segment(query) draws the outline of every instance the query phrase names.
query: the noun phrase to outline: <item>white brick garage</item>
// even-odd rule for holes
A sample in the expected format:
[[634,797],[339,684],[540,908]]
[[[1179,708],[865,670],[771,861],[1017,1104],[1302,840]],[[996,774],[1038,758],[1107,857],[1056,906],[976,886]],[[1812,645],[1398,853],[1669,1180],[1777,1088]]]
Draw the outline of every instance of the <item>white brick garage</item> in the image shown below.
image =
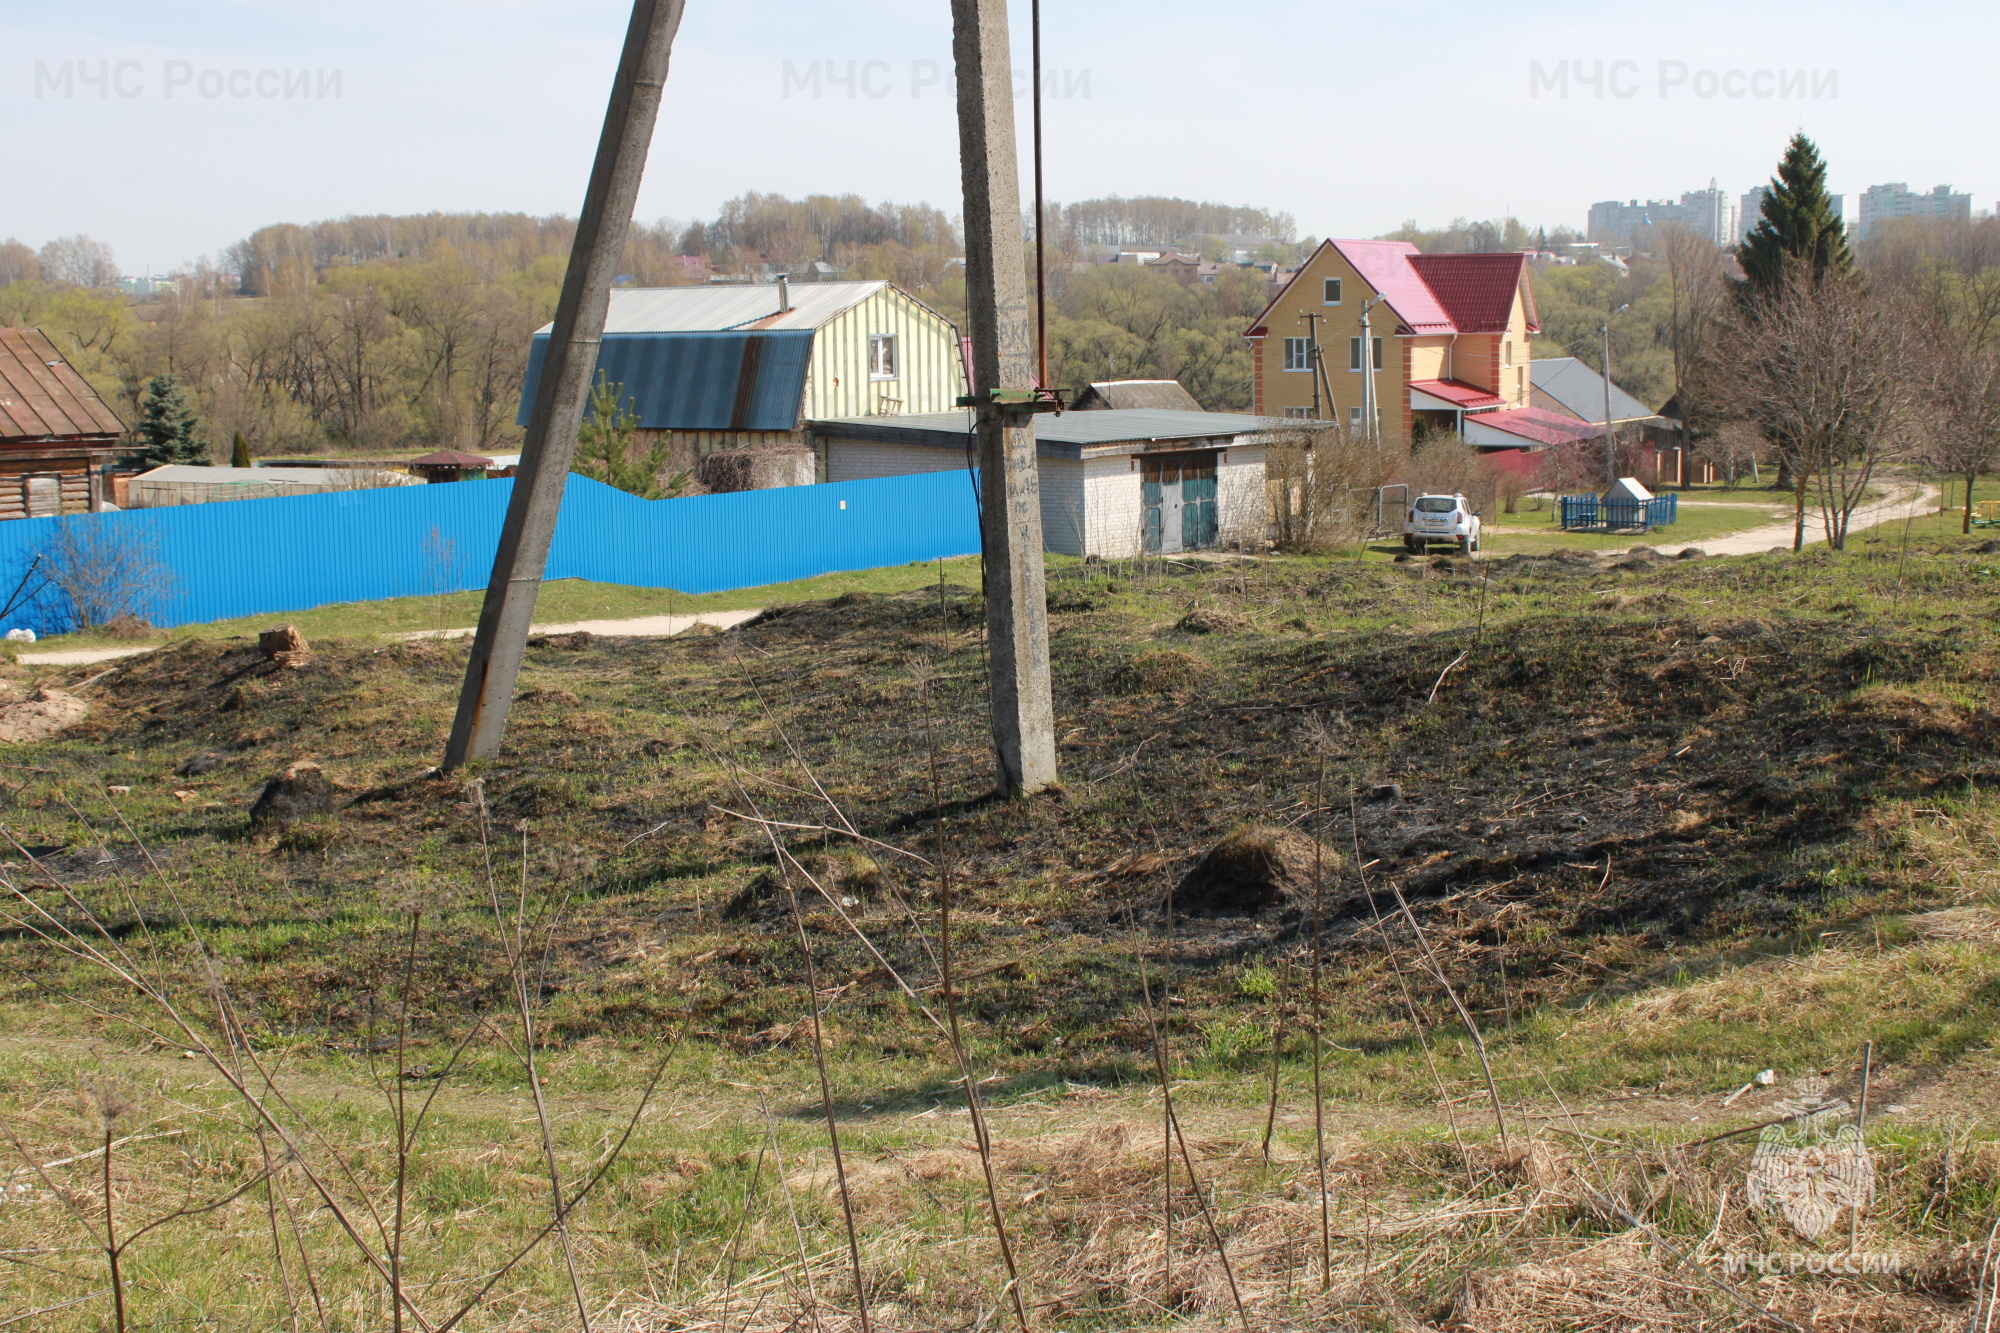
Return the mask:
[[[1129,408],[1039,416],[1036,420],[1044,541],[1049,552],[1126,559],[1146,550],[1163,553],[1189,549],[1257,549],[1266,538],[1270,522],[1265,487],[1264,444],[1275,423],[1247,415]],[[829,482],[967,468],[971,425],[969,410],[949,413],[817,420],[807,423],[823,479]]]

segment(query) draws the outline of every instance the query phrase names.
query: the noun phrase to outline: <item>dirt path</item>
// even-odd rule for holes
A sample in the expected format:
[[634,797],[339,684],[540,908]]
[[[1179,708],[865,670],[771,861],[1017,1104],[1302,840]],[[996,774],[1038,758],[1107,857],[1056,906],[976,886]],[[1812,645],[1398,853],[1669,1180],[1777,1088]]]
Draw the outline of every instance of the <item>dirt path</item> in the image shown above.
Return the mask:
[[[761,608],[677,616],[669,615],[607,620],[532,624],[529,632],[539,635],[576,633],[580,631],[603,637],[672,637],[700,623],[727,630],[760,614]],[[169,645],[156,642],[141,646],[21,652],[16,659],[22,664],[52,666],[84,665],[144,654]],[[465,638],[475,634],[473,626],[438,630],[392,633],[384,637],[399,640]]]
[[[727,629],[745,623],[761,613],[762,608],[702,613],[691,615],[665,615],[620,619],[532,624],[529,632],[538,635],[567,634],[581,632],[608,637],[670,637],[682,633],[698,624]],[[386,636],[401,640],[434,639],[454,639],[472,636],[476,632],[473,626],[432,631],[404,632]]]
[[[1664,554],[1675,554],[1684,549],[1697,548],[1710,556],[1760,554],[1777,547],[1789,551],[1793,541],[1793,521],[1788,519],[1739,532],[1675,546],[1655,545]],[[1851,517],[1848,529],[1853,533],[1887,522],[1928,513],[1941,495],[1937,486],[1907,484],[1899,486],[1892,494],[1858,508]],[[1818,510],[1807,509],[1804,527],[1804,544],[1811,545],[1826,540],[1826,525]]]

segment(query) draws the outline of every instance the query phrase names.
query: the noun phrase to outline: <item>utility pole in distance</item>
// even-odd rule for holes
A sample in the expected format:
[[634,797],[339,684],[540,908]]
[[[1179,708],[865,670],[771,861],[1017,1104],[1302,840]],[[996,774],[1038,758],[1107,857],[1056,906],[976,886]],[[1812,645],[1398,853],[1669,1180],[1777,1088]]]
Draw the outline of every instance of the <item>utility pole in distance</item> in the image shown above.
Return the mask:
[[1363,373],[1363,394],[1364,432],[1369,443],[1379,452],[1380,445],[1376,377],[1377,369],[1372,332],[1371,314],[1373,307],[1387,299],[1378,295],[1363,301],[1360,312],[1360,368]]
[[951,0],[963,184],[969,318],[976,382],[964,404],[973,407],[981,468],[981,512],[993,732],[1000,790],[1010,795],[1027,795],[1051,785],[1057,778],[1034,412],[1056,404],[1042,400],[1033,387],[1032,354],[1013,115],[1013,93],[1006,0]]
[[1604,437],[1606,453],[1606,470],[1607,504],[1610,490],[1616,486],[1617,478],[1616,453],[1611,401],[1610,361],[1607,320],[1600,328],[1602,343],[1601,357],[1604,385]]
[[1324,316],[1316,312],[1301,311],[1299,315],[1309,323],[1308,356],[1313,376],[1313,419],[1322,419],[1321,392],[1320,384],[1323,377],[1323,368],[1317,332],[1317,321]]
[[584,411],[606,319],[611,284],[621,257],[656,121],[672,43],[683,13],[684,0],[635,0],[565,276],[530,419],[443,764],[448,769],[498,754]]
[[1604,384],[1604,434],[1606,454],[1607,494],[1617,483],[1617,460],[1611,397],[1611,364],[1608,333],[1608,319],[1631,308],[1627,304],[1619,307],[1610,314],[1600,326],[1601,344],[1601,365]]

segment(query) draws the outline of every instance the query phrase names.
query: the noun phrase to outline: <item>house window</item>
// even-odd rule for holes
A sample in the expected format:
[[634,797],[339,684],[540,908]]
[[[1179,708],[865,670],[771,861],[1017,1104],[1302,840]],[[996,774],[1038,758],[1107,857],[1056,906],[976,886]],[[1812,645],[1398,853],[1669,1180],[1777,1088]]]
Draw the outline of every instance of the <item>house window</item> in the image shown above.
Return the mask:
[[1362,409],[1358,407],[1349,408],[1348,421],[1350,435],[1360,435],[1362,427]]
[[1342,304],[1342,278],[1328,278],[1323,280],[1323,305],[1338,306]]
[[1311,371],[1311,339],[1288,337],[1284,339],[1283,366],[1284,371]]
[[1511,341],[1505,341],[1503,344],[1503,365],[1507,367],[1513,367],[1513,358]]
[[[1359,336],[1350,338],[1350,371],[1357,372],[1363,370],[1362,340]],[[1383,340],[1378,337],[1373,339],[1373,368],[1378,371],[1383,367]]]
[[869,339],[869,367],[871,380],[889,380],[898,378],[896,337],[892,335],[871,335]]
[[24,478],[24,506],[28,517],[59,516],[62,508],[61,479],[60,475],[35,475]]
[[1288,419],[1313,419],[1313,409],[1308,406],[1288,406],[1283,409],[1283,416]]

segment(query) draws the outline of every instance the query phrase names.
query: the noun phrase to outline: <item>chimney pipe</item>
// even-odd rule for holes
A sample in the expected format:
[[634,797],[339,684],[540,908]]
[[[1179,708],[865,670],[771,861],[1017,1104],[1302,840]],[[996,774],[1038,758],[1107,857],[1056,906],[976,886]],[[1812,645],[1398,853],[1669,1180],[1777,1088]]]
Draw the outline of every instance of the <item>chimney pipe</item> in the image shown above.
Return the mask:
[[788,272],[775,275],[778,287],[779,314],[787,313],[792,307],[789,299]]

